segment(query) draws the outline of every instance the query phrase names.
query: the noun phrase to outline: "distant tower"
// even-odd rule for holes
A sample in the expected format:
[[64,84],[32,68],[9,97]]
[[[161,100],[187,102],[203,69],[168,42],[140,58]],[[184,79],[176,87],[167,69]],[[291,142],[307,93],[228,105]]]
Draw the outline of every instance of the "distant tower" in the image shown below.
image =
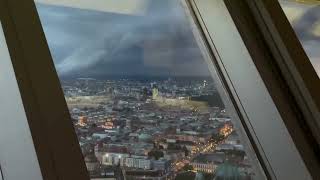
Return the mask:
[[152,91],[152,97],[153,99],[157,99],[159,95],[159,91],[157,87],[154,87]]
[[148,95],[148,90],[145,86],[143,89],[143,98],[146,99],[147,99]]
[[206,80],[204,80],[203,83],[203,88],[204,88],[208,85]]

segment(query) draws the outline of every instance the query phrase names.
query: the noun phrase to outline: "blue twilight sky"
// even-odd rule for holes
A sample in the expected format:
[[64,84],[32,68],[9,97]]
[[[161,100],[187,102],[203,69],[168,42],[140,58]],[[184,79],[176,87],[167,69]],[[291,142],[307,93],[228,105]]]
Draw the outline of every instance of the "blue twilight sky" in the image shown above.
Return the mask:
[[[39,4],[37,5],[40,17],[57,70],[60,76],[89,77],[115,75],[139,75],[162,76],[207,76],[209,73],[207,66],[196,43],[188,20],[183,9],[178,1],[168,0],[154,1],[156,0],[150,0],[148,11],[142,16],[137,16],[71,8],[67,7]],[[292,3],[283,3],[282,5],[286,12],[305,48],[313,64],[320,71],[320,15],[319,6],[309,6]],[[310,27],[314,27],[311,31]]]

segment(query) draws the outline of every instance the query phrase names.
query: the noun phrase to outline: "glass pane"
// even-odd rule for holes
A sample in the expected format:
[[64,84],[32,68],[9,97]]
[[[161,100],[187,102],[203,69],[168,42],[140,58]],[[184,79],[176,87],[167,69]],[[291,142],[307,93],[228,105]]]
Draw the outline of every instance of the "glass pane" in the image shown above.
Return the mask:
[[[92,178],[111,178],[118,179],[124,176],[128,179],[257,179],[265,179],[255,155],[245,137],[240,136],[242,128],[235,126],[214,84],[220,83],[210,59],[205,59],[208,55],[201,38],[184,3],[176,0],[130,0],[120,2],[109,0],[99,5],[100,1],[80,1],[76,4],[62,1],[56,2],[41,0],[37,7],[71,115],[88,170]],[[135,6],[127,5],[134,2]]]
[[319,50],[320,44],[320,1],[316,0],[280,0],[280,3],[286,15],[297,35],[301,43],[318,75],[320,75],[320,48]]

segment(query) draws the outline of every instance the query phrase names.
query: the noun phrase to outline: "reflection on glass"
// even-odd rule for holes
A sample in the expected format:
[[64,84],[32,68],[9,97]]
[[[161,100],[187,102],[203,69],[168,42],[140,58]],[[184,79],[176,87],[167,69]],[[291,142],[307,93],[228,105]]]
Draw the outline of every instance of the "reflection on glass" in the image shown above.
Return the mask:
[[[215,87],[215,82],[211,75],[195,38],[193,29],[183,7],[179,1],[166,0],[156,1],[149,0],[145,5],[146,9],[145,13],[127,13],[90,10],[69,7],[40,4],[37,5],[45,32],[61,82],[88,170],[92,178],[135,179],[223,179],[242,180],[259,179],[255,167],[250,162],[240,138]],[[255,158],[254,153],[249,156]]]
[[320,76],[320,21],[320,1],[314,0],[280,0],[280,3],[286,15],[294,29],[301,43],[318,75]]

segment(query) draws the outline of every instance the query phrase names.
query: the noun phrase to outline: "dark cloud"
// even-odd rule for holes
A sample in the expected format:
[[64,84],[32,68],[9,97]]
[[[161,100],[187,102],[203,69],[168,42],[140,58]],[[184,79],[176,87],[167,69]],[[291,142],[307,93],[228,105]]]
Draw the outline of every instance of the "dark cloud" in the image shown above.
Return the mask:
[[318,74],[319,77],[320,75],[320,35],[318,31],[320,30],[320,29],[317,29],[317,26],[320,26],[320,5],[313,7],[305,11],[301,17],[294,22],[293,23],[293,27],[297,34],[302,44],[305,51],[309,57],[315,69]]
[[319,5],[317,6],[316,6],[306,10],[301,17],[296,20],[297,21],[292,22],[294,28],[298,36],[301,41],[310,41],[308,40],[315,41],[320,41],[320,36],[313,33],[315,32],[313,31],[320,22],[320,5]]
[[304,49],[312,63],[319,76],[320,76],[320,5],[305,4],[301,3],[281,1],[281,4],[293,27]]
[[136,16],[84,10],[48,5],[37,5],[43,27],[59,74],[63,76],[93,76],[116,75],[151,75],[160,76],[164,75],[181,76],[206,76],[209,74],[207,66],[194,39],[192,31],[183,9],[178,3],[178,1],[163,0],[161,1],[151,1],[148,13],[144,16]]

